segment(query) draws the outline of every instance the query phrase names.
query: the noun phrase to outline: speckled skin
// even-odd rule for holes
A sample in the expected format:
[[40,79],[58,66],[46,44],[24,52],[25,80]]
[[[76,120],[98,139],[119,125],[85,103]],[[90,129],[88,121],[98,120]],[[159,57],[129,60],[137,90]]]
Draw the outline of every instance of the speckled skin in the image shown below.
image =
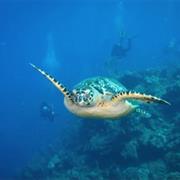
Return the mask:
[[76,85],[73,91],[73,102],[69,100],[69,99],[65,97],[64,102],[67,109],[74,114],[81,117],[90,118],[103,118],[116,119],[122,116],[124,116],[133,110],[134,106],[127,101],[123,101],[116,103],[112,102],[111,99],[114,95],[120,92],[126,91],[126,88],[121,84],[118,81],[111,79],[103,77],[93,77],[95,78],[90,78],[83,81]]

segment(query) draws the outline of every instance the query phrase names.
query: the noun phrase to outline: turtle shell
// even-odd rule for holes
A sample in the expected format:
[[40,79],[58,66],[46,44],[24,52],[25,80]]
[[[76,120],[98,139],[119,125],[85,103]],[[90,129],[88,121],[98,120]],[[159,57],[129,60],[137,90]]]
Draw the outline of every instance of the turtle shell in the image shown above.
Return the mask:
[[122,84],[117,81],[116,80],[104,77],[92,77],[94,78],[89,78],[84,80],[76,85],[74,88],[73,93],[74,97],[73,101],[78,105],[83,106],[92,106],[96,104],[98,102],[102,100],[107,100],[111,98],[114,95],[122,91],[125,91],[126,89]]

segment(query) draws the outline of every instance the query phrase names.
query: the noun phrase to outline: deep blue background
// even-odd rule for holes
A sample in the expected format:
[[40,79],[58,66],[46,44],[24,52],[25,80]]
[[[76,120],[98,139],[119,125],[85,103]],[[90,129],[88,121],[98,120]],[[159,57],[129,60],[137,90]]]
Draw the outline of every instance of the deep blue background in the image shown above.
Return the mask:
[[[162,53],[163,48],[167,46],[172,38],[180,39],[180,26],[179,22],[180,16],[180,3],[174,1],[124,0],[122,6],[120,1],[115,0],[97,1],[52,1],[43,2],[39,1],[0,1],[0,75],[1,79],[0,94],[0,118],[1,122],[0,129],[0,177],[3,177],[15,174],[17,170],[24,166],[37,152],[44,149],[58,138],[75,122],[76,118],[65,109],[63,105],[63,96],[48,82],[44,79],[27,64],[31,62],[41,67],[47,54],[48,46],[47,38],[49,33],[52,33],[53,37],[54,52],[60,65],[58,72],[50,72],[54,75],[69,88],[72,88],[74,84],[87,77],[99,75],[108,75],[104,67],[105,61],[109,57],[112,45],[118,41],[119,34],[121,25],[131,36],[137,36],[133,42],[133,46],[132,50],[126,59],[119,65],[119,71],[134,70],[168,65],[174,63],[163,60]],[[46,101],[50,103],[54,104],[55,110],[60,114],[55,122],[51,123],[42,119],[39,114],[39,107],[42,101]]]

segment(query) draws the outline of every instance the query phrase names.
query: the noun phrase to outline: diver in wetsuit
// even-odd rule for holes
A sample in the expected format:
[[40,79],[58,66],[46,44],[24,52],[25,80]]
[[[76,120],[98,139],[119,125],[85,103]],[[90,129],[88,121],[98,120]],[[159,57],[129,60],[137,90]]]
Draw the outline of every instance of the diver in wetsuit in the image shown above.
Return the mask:
[[117,43],[113,45],[111,53],[111,57],[117,59],[121,59],[125,57],[126,57],[127,53],[131,50],[132,46],[132,38],[128,37],[128,38],[125,36],[121,36],[120,39],[121,40]]
[[125,59],[127,55],[132,48],[132,42],[133,40],[136,36],[129,37],[125,31],[121,31],[123,32],[120,32],[119,41],[112,46],[111,52],[110,56],[105,63],[106,72],[107,72],[112,76],[118,76],[118,75],[120,71],[119,67],[120,67],[119,63],[121,63],[120,59],[121,61],[124,57]]
[[42,118],[43,116],[43,118],[48,120],[52,122],[53,122],[55,117],[55,113],[52,107],[53,106],[48,105],[47,103],[43,102],[40,107],[40,114]]

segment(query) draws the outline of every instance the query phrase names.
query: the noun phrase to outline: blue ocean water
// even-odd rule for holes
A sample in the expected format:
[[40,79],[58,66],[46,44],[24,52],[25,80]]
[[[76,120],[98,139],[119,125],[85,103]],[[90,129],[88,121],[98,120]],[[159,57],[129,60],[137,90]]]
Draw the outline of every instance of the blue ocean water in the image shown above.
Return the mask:
[[[0,70],[1,80],[0,96],[1,101],[0,108],[0,118],[1,122],[0,129],[0,179],[10,179],[18,173],[41,152],[47,151],[57,140],[60,141],[65,134],[71,132],[71,128],[75,126],[79,118],[74,116],[66,110],[63,104],[63,96],[48,82],[39,74],[29,66],[29,61],[42,68],[54,76],[70,89],[77,83],[86,78],[94,76],[103,76],[116,77],[123,73],[130,71],[137,72],[149,69],[158,68],[163,68],[172,69],[179,66],[180,52],[180,2],[175,0],[160,0],[156,1],[150,0],[93,0],[81,1],[77,0],[41,1],[5,0],[0,2],[0,58],[1,66]],[[118,61],[109,61],[113,45],[119,41],[122,32],[132,39],[132,46],[127,55]],[[43,101],[52,106],[57,115],[52,123],[40,116],[40,107]]]

